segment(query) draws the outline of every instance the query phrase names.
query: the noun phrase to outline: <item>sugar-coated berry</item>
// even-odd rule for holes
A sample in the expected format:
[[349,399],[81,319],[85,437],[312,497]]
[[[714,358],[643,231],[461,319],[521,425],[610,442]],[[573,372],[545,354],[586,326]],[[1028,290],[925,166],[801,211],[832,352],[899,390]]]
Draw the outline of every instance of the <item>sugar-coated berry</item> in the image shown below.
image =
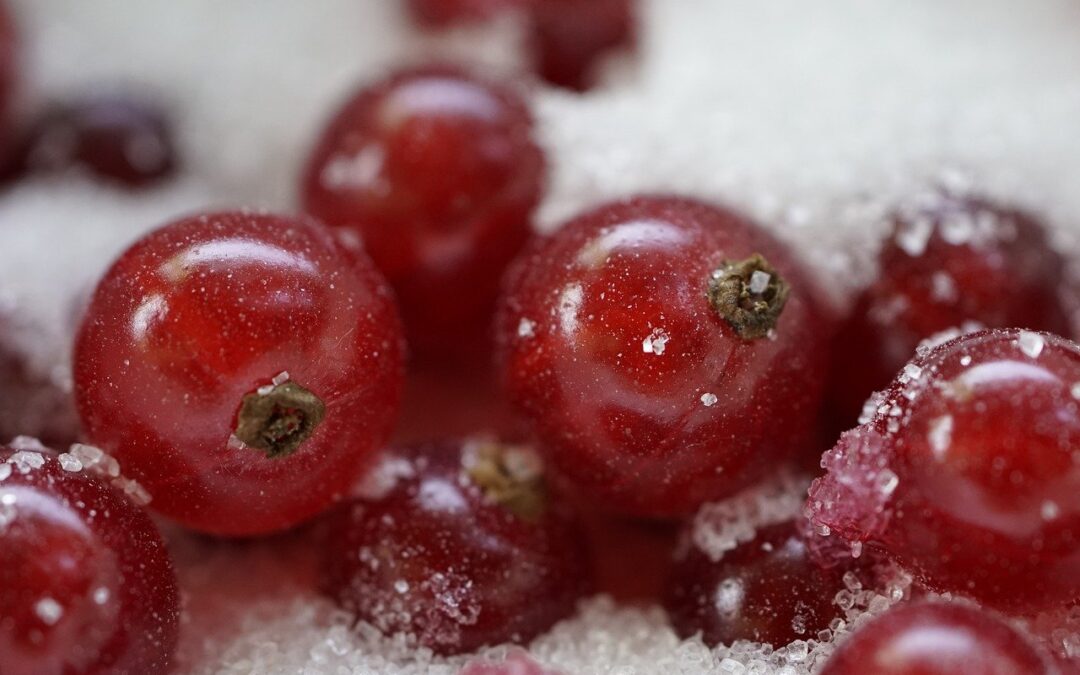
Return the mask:
[[19,171],[50,173],[75,169],[85,171],[96,177],[116,182],[132,188],[151,184],[172,174],[177,164],[176,150],[166,114],[151,102],[125,96],[113,95],[94,97],[57,104],[42,115],[28,132],[16,159]]
[[126,251],[98,284],[76,342],[74,375],[77,401],[87,436],[118,458],[128,473],[152,492],[154,509],[196,530],[225,535],[250,535],[283,529],[311,518],[346,493],[388,436],[398,411],[403,381],[403,348],[400,327],[389,289],[364,254],[340,245],[330,230],[308,219],[227,211],[184,218],[147,235]]
[[554,469],[606,509],[631,515],[666,517],[689,514],[702,503],[730,495],[776,469],[778,463],[811,449],[827,359],[826,344],[832,331],[831,316],[821,311],[811,279],[787,248],[740,215],[701,202],[675,197],[641,197],[602,206],[578,217],[522,254],[509,273],[496,324],[503,381],[512,401],[533,421]]
[[861,675],[867,673],[878,675],[1055,675],[1059,672],[1045,654],[1024,635],[997,617],[976,607],[960,603],[918,602],[895,607],[859,628],[832,656],[821,671],[821,675]]
[[109,673],[137,673],[149,675],[168,672],[176,648],[179,619],[179,592],[169,555],[151,519],[130,499],[110,483],[110,473],[96,474],[92,462],[101,455],[88,448],[61,455],[20,442],[21,451],[10,447],[0,448],[0,671],[6,675],[95,675]]
[[813,483],[806,508],[818,531],[848,542],[866,542],[898,560],[931,589],[968,595],[990,605],[1010,610],[1055,607],[1080,598],[1080,345],[1049,334],[1012,329],[976,332],[947,342],[915,358],[880,398],[871,421],[845,434],[821,462],[828,473]]
[[489,336],[491,313],[501,274],[528,236],[531,214],[541,195],[545,172],[544,156],[533,139],[533,122],[527,107],[512,89],[448,66],[401,71],[356,93],[329,124],[310,157],[302,183],[303,208],[325,222],[356,235],[397,292],[411,348],[424,355],[472,352]]
[[341,606],[388,634],[403,633],[422,646],[440,653],[458,653],[507,642],[525,643],[574,611],[576,602],[589,587],[589,566],[581,532],[559,502],[545,496],[541,464],[529,449],[486,441],[432,442],[394,453],[383,473],[391,479],[378,494],[339,507],[324,521],[321,545],[321,589]]
[[850,317],[837,336],[830,394],[843,429],[853,426],[866,399],[873,392],[886,386],[913,355],[920,341],[944,330],[975,322],[989,328],[1020,327],[1069,335],[1069,322],[1065,262],[1048,241],[1045,227],[1031,214],[980,198],[935,192],[904,206],[893,215],[893,231],[879,255],[879,274],[873,283],[859,294]]
[[531,39],[539,75],[548,83],[578,91],[585,91],[592,83],[595,69],[601,59],[615,51],[634,47],[637,30],[637,0],[537,0],[532,8],[531,21]]
[[815,639],[841,613],[833,598],[844,589],[843,568],[821,566],[809,556],[804,539],[792,521],[761,527],[752,540],[742,543],[715,561],[687,538],[677,551],[677,560],[671,572],[665,602],[669,617],[680,636],[687,637],[700,633],[707,645],[731,644],[738,639],[766,643],[778,648],[797,640]]
[[527,7],[544,0],[408,0],[408,8],[416,21],[422,25],[432,27],[444,27],[455,24],[487,20],[505,11]]

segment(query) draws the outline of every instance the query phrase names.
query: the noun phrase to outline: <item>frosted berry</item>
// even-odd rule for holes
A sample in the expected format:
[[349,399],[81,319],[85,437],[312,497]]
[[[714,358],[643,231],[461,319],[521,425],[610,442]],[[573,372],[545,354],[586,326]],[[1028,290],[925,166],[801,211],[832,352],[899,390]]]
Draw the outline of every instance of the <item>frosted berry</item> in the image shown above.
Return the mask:
[[595,68],[602,59],[617,50],[631,48],[636,41],[637,21],[635,0],[537,0],[532,11],[531,37],[539,74],[548,83],[583,92],[591,86]]
[[946,342],[911,361],[878,402],[873,419],[843,436],[821,462],[829,472],[812,486],[806,507],[818,530],[850,542],[864,542],[881,549],[915,573],[931,589],[969,595],[993,606],[1010,610],[1051,607],[1080,597],[1080,388],[1080,346],[1053,335],[1014,329],[978,332]]
[[532,119],[523,101],[511,89],[446,66],[400,72],[357,93],[330,122],[310,157],[303,180],[302,195],[305,209],[332,226],[344,228],[357,237],[396,290],[411,346],[422,354],[462,353],[476,350],[489,334],[491,313],[502,271],[522,245],[529,231],[531,213],[541,194],[545,166],[543,154],[532,138]]
[[700,632],[708,645],[731,644],[738,639],[770,644],[778,649],[796,640],[813,639],[841,614],[833,598],[844,589],[843,568],[822,568],[809,556],[805,542],[792,521],[761,527],[754,538],[726,553],[716,562],[697,546],[687,540],[678,551],[678,558],[671,572],[665,603],[671,621],[680,636],[689,637]]
[[351,613],[387,633],[404,633],[438,653],[460,653],[506,642],[525,643],[574,611],[576,602],[588,588],[588,563],[580,531],[558,503],[546,497],[537,457],[524,448],[482,441],[433,443],[411,447],[392,458],[396,479],[382,494],[339,507],[325,522],[321,550],[321,589]]
[[127,472],[154,494],[153,508],[195,530],[226,535],[249,535],[283,529],[312,517],[345,493],[392,430],[402,390],[402,338],[391,296],[380,275],[363,255],[339,245],[329,230],[309,220],[231,211],[188,217],[153,232],[129,248],[98,283],[75,347],[75,394],[87,435],[119,459]]
[[151,103],[124,96],[101,96],[58,104],[45,112],[29,131],[17,158],[22,171],[50,173],[75,169],[86,171],[94,176],[132,187],[148,185],[173,173],[177,160],[168,120],[164,112]]
[[879,675],[1056,675],[1058,671],[1043,652],[1033,645],[1026,636],[991,614],[967,604],[934,602],[896,606],[858,629],[832,656],[821,671],[821,675],[860,675],[864,673]]
[[81,675],[113,673],[166,673],[170,668],[178,638],[179,596],[173,568],[164,545],[151,519],[132,501],[91,469],[92,448],[80,456],[77,445],[72,454],[57,455],[43,448],[18,450],[9,447],[0,449],[0,671],[6,675]]
[[522,255],[509,274],[496,324],[504,384],[512,400],[533,421],[554,469],[606,509],[632,515],[665,517],[689,514],[702,503],[727,496],[775,470],[777,464],[813,447],[813,431],[822,391],[832,319],[820,310],[813,283],[786,247],[737,214],[700,202],[674,197],[641,197],[600,207],[575,219]]
[[850,319],[838,334],[831,388],[843,430],[853,426],[863,404],[869,394],[886,386],[914,353],[920,341],[939,332],[973,321],[986,327],[1021,327],[1069,335],[1064,259],[1050,246],[1044,227],[1033,215],[978,198],[939,193],[918,200],[894,213],[894,229],[879,255],[879,277],[857,297]]

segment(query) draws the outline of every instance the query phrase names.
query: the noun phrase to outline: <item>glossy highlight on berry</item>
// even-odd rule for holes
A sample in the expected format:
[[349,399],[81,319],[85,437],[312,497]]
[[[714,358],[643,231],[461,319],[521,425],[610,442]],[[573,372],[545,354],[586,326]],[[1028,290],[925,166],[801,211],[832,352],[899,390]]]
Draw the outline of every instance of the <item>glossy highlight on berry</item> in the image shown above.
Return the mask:
[[179,626],[179,592],[169,555],[151,519],[130,499],[109,483],[110,475],[93,471],[93,452],[80,453],[79,446],[61,455],[18,439],[18,448],[0,448],[0,671],[6,675],[103,675],[107,673],[143,673],[150,675],[169,672],[176,648]]
[[223,535],[251,535],[283,529],[312,517],[346,494],[354,481],[370,464],[395,422],[403,385],[403,341],[390,290],[364,254],[339,244],[330,230],[310,220],[241,211],[187,217],[149,234],[124,253],[100,282],[86,315],[75,349],[75,391],[87,435],[115,456],[154,496],[153,508],[193,529]]
[[339,507],[323,521],[320,543],[320,583],[322,591],[355,616],[388,634],[406,634],[411,642],[443,654],[457,654],[508,642],[523,644],[574,612],[576,604],[590,586],[588,561],[581,530],[562,504],[547,495],[538,458],[528,448],[481,440],[424,443],[390,453],[382,472],[391,479],[376,493]]
[[[677,197],[654,196],[603,205],[574,219],[548,238],[540,239],[522,255],[508,273],[497,321],[498,354],[505,390],[539,433],[552,467],[586,497],[607,510],[635,516],[669,517],[689,514],[701,504],[733,494],[795,456],[816,449],[814,434],[827,360],[826,343],[833,330],[832,315],[822,308],[814,282],[787,248],[740,215],[705,203]],[[734,292],[716,293],[718,282]]]
[[1047,656],[1024,635],[991,613],[963,603],[918,602],[895,607],[859,628],[834,654],[821,671],[821,675],[860,675],[864,673],[879,675],[1055,675],[1059,673]]
[[1080,596],[1080,345],[1050,334],[1011,329],[984,331],[956,338],[927,351],[912,361],[876,401],[872,420],[845,434],[821,461],[828,474],[813,483],[806,508],[818,531],[848,542],[864,542],[885,552],[914,573],[928,588],[965,595],[1006,611],[1052,609]]

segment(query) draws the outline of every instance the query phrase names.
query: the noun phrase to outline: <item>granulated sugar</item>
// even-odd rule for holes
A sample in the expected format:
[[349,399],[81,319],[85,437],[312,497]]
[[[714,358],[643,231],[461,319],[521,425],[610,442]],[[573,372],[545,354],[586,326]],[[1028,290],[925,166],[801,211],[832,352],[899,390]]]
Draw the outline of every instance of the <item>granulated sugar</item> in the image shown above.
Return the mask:
[[[1075,247],[1080,231],[1080,6],[1074,0],[850,0],[743,2],[732,0],[653,0],[645,3],[640,59],[610,65],[608,85],[583,96],[532,86],[531,95],[553,171],[538,225],[546,230],[587,205],[637,191],[675,191],[720,200],[747,211],[804,253],[838,299],[868,276],[886,210],[937,183],[961,184],[1043,214],[1062,247]],[[416,32],[392,0],[184,0],[10,0],[22,21],[30,102],[102,88],[131,88],[158,96],[175,116],[183,170],[176,180],[144,193],[121,192],[80,177],[27,181],[0,195],[0,225],[3,229],[0,298],[19,314],[20,340],[36,368],[62,382],[76,308],[112,258],[139,234],[181,213],[231,205],[294,211],[299,166],[320,125],[355,84],[377,76],[391,66],[443,54],[507,74],[520,67],[520,26],[511,18],[490,28],[471,28],[436,37]],[[312,591],[310,555],[296,536],[249,544],[220,544],[168,530],[185,590],[181,669],[194,673],[453,673],[466,659],[441,660],[364,629],[357,631]],[[820,640],[772,650],[744,643],[709,651],[699,640],[679,641],[659,609],[622,607],[601,596],[531,645],[534,658],[572,674],[807,673],[819,663],[835,638],[902,595],[903,580],[892,589],[850,590],[843,618]],[[762,513],[757,507],[725,511],[746,519]],[[749,524],[736,522],[733,536],[742,539]]]

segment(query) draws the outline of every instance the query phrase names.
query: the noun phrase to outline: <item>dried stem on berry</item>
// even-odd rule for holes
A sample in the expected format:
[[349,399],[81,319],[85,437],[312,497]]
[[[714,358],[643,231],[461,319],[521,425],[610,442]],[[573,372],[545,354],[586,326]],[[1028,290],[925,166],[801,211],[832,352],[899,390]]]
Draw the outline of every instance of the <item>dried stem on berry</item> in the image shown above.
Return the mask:
[[790,292],[790,286],[761,254],[755,253],[742,261],[726,261],[711,275],[707,294],[711,305],[720,316],[727,321],[743,340],[753,340],[765,337],[775,327]]
[[272,459],[290,455],[306,440],[312,435],[325,416],[325,404],[312,392],[293,382],[286,382],[265,393],[254,392],[245,396],[238,414],[235,435],[244,443],[252,448],[265,451],[267,457]]
[[541,517],[546,506],[546,491],[538,459],[528,451],[495,443],[482,443],[465,460],[466,470],[471,480],[484,492],[485,496],[523,520],[536,521]]

